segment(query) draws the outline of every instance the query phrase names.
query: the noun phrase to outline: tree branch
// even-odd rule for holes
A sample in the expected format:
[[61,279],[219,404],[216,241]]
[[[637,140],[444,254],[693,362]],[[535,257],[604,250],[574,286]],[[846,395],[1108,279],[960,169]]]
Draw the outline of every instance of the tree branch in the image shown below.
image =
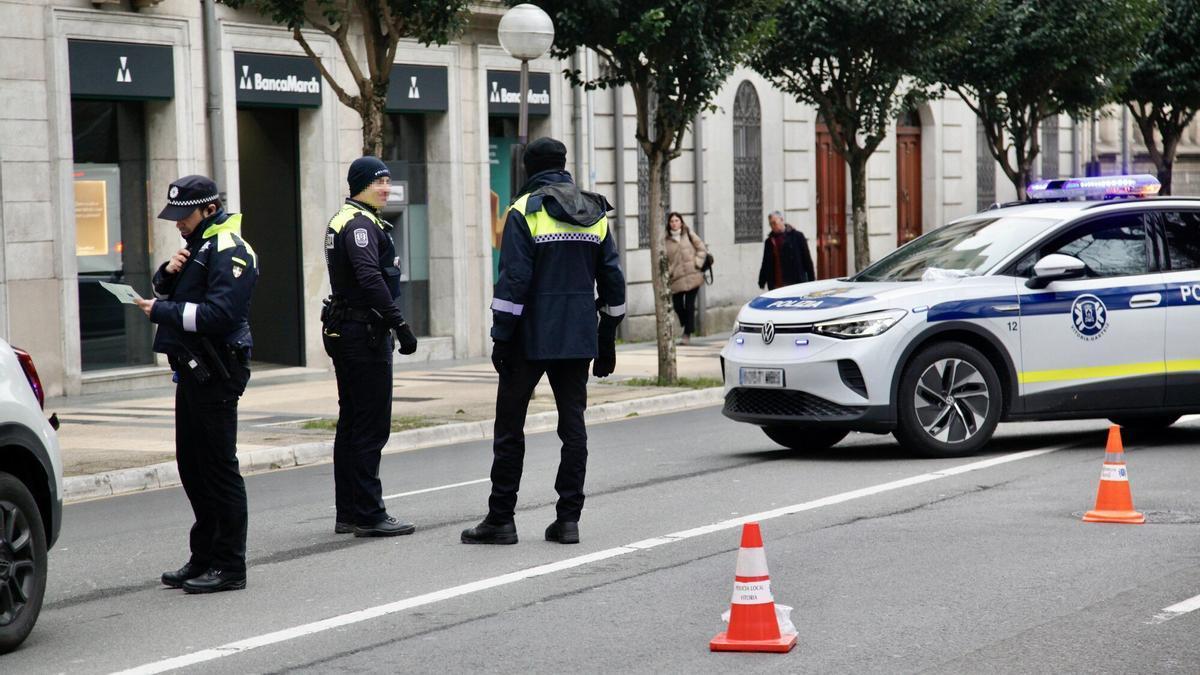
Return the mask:
[[293,28],[293,38],[299,43],[303,50],[316,65],[324,79],[328,82],[340,102],[348,107],[356,108],[357,104],[356,98],[350,95],[344,90],[327,69],[320,58],[315,53],[301,31],[299,27]]

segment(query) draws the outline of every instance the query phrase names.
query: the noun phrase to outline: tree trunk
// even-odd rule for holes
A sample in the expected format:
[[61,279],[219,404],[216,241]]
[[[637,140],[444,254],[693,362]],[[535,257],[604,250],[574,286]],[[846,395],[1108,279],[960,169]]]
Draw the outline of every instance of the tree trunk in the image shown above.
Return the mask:
[[362,120],[362,154],[382,158],[383,152],[384,109],[386,98],[386,86],[385,94],[381,96],[374,96],[368,93],[363,95],[362,106],[359,112]]
[[855,272],[860,272],[870,264],[870,255],[867,210],[867,158],[856,154],[847,160],[850,169],[851,183],[852,230],[854,238],[854,258]]
[[1173,161],[1164,157],[1161,166],[1157,167],[1157,177],[1162,186],[1159,194],[1165,196],[1172,195]]
[[657,351],[658,355],[658,385],[663,386],[674,385],[677,381],[676,354],[670,318],[671,301],[669,286],[669,263],[665,254],[664,229],[665,214],[661,208],[663,188],[662,178],[667,160],[661,151],[656,150],[648,156],[649,202],[649,217],[651,277],[654,297]]

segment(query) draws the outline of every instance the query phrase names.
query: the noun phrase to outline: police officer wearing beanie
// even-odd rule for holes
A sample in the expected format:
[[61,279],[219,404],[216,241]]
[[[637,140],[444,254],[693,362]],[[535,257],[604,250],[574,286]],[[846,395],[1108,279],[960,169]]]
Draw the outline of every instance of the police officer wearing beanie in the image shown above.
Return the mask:
[[241,214],[225,213],[215,183],[204,175],[182,177],[169,186],[167,204],[157,217],[174,222],[186,243],[153,276],[155,299],[140,300],[137,304],[158,327],[153,350],[167,355],[177,383],[175,409],[177,463],[181,481],[196,518],[190,532],[190,559],[180,569],[162,574],[162,584],[194,594],[243,589],[246,585],[247,496],[236,453],[237,404],[248,382],[252,342],[248,319],[252,292],[258,275],[257,254],[241,236]]
[[584,414],[587,404],[588,363],[594,361],[593,374],[602,378],[614,371],[616,328],[625,315],[625,280],[619,265],[618,250],[605,214],[613,208],[602,195],[579,190],[566,170],[566,147],[558,140],[541,137],[528,145],[523,159],[528,179],[509,210],[504,229],[493,303],[493,364],[499,375],[489,509],[484,521],[460,534],[463,544],[515,544],[518,540],[514,517],[525,452],[524,427],[529,400],[543,375],[548,375],[559,415],[558,433],[563,445],[555,487],[558,494],[557,517],[545,530],[545,540],[566,544],[579,543],[578,525],[584,501],[584,483],[588,450]]
[[414,354],[418,342],[399,309],[401,271],[391,232],[394,226],[377,215],[390,195],[390,170],[376,157],[366,156],[353,161],[347,175],[350,196],[329,223],[324,243],[332,294],[322,314],[324,346],[334,365],[338,389],[339,411],[334,448],[335,500],[335,532],[364,537],[407,535],[415,531],[415,525],[388,516],[383,499],[379,470],[382,450],[391,432],[393,339],[401,354]]

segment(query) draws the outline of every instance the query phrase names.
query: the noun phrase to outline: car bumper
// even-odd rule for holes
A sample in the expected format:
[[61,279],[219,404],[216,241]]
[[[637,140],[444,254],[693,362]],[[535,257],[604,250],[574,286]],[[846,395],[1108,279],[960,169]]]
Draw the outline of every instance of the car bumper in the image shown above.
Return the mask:
[[733,387],[727,391],[722,413],[731,420],[763,426],[787,427],[792,426],[835,428],[880,433],[886,433],[895,428],[895,420],[890,406],[844,406],[801,391],[785,389],[771,389],[740,387]]

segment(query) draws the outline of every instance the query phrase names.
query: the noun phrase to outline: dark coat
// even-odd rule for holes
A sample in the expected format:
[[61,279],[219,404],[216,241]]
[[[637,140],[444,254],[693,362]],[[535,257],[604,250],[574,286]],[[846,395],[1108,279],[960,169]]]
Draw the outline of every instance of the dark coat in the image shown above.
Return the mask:
[[[785,286],[816,280],[812,259],[805,236],[790,225],[785,225],[784,243],[780,252],[780,258],[782,265],[783,286]],[[765,286],[773,290],[775,286],[775,261],[771,239],[769,235],[764,242],[764,249],[758,282],[760,288]]]
[[[625,315],[625,282],[613,234],[607,225],[606,212],[612,208],[602,196],[579,190],[566,171],[547,171],[533,175],[507,213],[502,240],[498,279],[494,287],[492,339],[498,342],[517,341],[527,358],[536,360],[596,358],[598,345],[598,307],[613,327]],[[544,230],[532,231],[530,221],[541,223]]]
[[166,273],[166,263],[160,266],[153,279],[154,290],[158,298],[153,306],[150,318],[158,327],[154,343],[154,351],[170,355],[178,355],[180,347],[190,345],[189,335],[203,335],[212,338],[215,343],[249,348],[252,343],[248,321],[251,297],[258,274],[256,253],[240,236],[240,215],[231,216],[220,211],[210,220],[202,222],[187,239],[189,258],[177,274]]
[[384,325],[394,327],[405,322],[398,305],[401,289],[401,274],[391,233],[393,224],[380,218],[370,206],[348,198],[343,206],[330,222],[326,230],[325,251],[332,294],[352,309],[378,311]]

